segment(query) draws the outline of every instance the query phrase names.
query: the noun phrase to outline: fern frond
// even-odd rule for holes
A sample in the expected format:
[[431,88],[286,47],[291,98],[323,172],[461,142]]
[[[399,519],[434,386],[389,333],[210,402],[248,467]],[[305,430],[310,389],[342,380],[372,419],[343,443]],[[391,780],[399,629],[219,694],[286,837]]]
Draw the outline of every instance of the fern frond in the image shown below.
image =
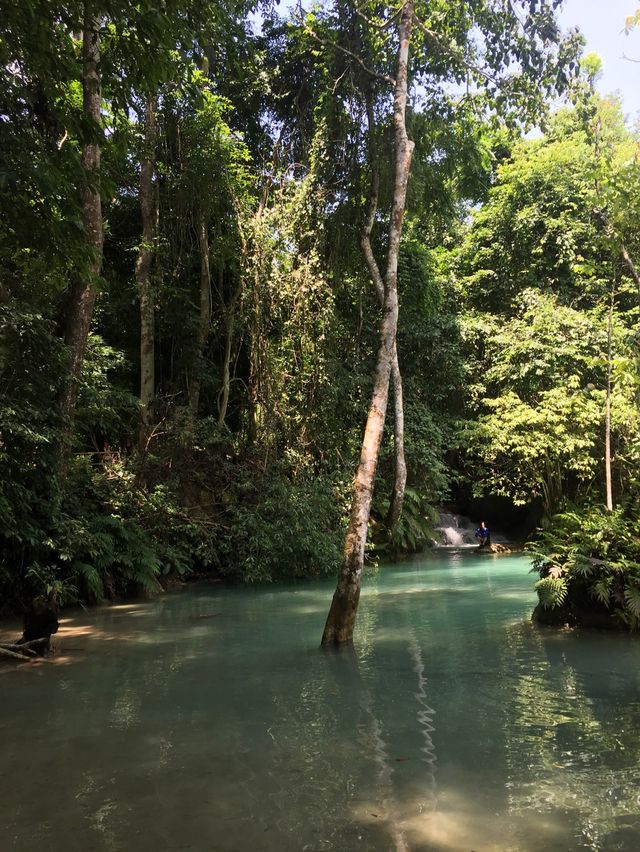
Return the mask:
[[640,620],[640,589],[636,586],[626,586],[624,593],[626,608],[631,618],[631,623],[634,628],[637,627]]
[[590,590],[591,595],[604,605],[608,606],[610,602],[611,592],[611,587],[613,578],[610,576],[601,579],[596,583],[594,585]]
[[104,598],[104,587],[102,579],[99,572],[95,566],[81,561],[74,562],[74,568],[78,574],[82,579],[87,591],[89,600],[100,601]]
[[574,558],[573,567],[576,573],[582,577],[588,577],[593,573],[594,567],[594,561],[583,554],[577,553]]
[[562,578],[546,577],[535,583],[535,588],[538,594],[540,604],[546,609],[552,609],[560,606],[565,602],[567,591],[567,582]]

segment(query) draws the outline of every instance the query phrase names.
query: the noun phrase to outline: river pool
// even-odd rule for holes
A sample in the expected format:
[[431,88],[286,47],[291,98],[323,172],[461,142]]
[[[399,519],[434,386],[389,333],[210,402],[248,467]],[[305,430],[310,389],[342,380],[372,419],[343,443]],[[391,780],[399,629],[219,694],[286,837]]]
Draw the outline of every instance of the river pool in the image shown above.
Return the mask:
[[65,618],[55,662],[0,666],[0,852],[161,852],[165,850],[275,852],[446,850],[634,850],[640,849],[640,637],[536,628],[528,620],[536,599],[526,557],[438,552],[417,561],[385,567],[364,582],[353,651],[322,653],[318,647],[334,583],[316,582],[283,587],[233,588],[204,583],[150,602],[102,608]]

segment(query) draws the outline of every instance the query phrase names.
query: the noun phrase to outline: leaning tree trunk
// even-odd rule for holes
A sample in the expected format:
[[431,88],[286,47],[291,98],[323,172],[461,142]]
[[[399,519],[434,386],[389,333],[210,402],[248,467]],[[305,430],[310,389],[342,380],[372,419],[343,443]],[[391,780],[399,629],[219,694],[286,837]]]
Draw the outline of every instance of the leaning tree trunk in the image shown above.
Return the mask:
[[205,347],[208,339],[211,320],[211,281],[209,247],[208,226],[204,212],[200,210],[198,222],[198,239],[200,255],[200,284],[199,317],[194,364],[194,370],[190,387],[189,399],[192,421],[197,418],[199,406],[204,354]]
[[[386,519],[386,526],[392,534],[402,514],[407,475],[407,471],[404,450],[404,417],[402,380],[395,341],[392,359],[391,376],[394,404],[394,482]],[[380,304],[384,308],[384,283],[371,243],[371,234],[377,210],[379,190],[379,166],[376,143],[373,137],[374,118],[370,92],[367,92],[367,112],[369,136],[369,155],[371,171],[371,181],[367,213],[363,225],[360,242]]]
[[150,271],[154,256],[159,213],[154,184],[156,157],[157,123],[157,95],[150,95],[145,104],[144,131],[144,148],[141,161],[139,196],[142,222],[142,237],[135,264],[135,276],[138,287],[140,306],[140,398],[142,406],[142,436],[147,432],[152,416],[152,409],[155,391],[155,328],[154,301],[151,284]]
[[621,251],[623,260],[638,290],[638,294],[640,297],[640,276],[634,263],[625,245],[623,243]]
[[[237,285],[228,304],[223,307],[225,318],[225,349],[222,373],[222,386],[219,404],[219,409],[217,425],[222,428],[225,424],[230,394],[231,380],[231,368],[233,339],[237,305],[242,293],[242,274],[240,274]],[[222,294],[222,284],[219,289]]]
[[63,323],[63,338],[70,350],[69,372],[61,400],[62,415],[72,416],[77,396],[78,380],[82,369],[99,276],[102,268],[103,238],[100,186],[100,150],[99,137],[101,94],[101,82],[99,70],[100,54],[99,18],[91,2],[87,0],[84,8],[82,85],[83,89],[83,114],[89,125],[92,139],[83,146],[82,159],[84,182],[82,193],[83,223],[91,258],[84,274],[73,282],[69,291]]
[[394,106],[395,161],[393,198],[390,222],[382,320],[380,330],[380,340],[372,395],[353,492],[349,524],[347,531],[342,565],[322,639],[322,646],[338,645],[352,640],[360,592],[361,578],[378,454],[383,432],[394,352],[398,313],[397,284],[398,258],[408,179],[413,148],[406,131],[407,78],[409,49],[413,12],[413,0],[403,5],[399,22],[399,46],[396,71]]
[[219,427],[223,427],[225,423],[227,412],[230,393],[232,349],[235,314],[233,306],[231,306],[226,316],[225,329],[225,349],[222,374],[222,385],[217,424]]
[[606,510],[610,512],[613,510],[612,474],[611,469],[611,397],[612,375],[612,349],[614,300],[615,296],[615,286],[612,282],[608,320],[607,353],[607,371],[605,413],[605,503]]

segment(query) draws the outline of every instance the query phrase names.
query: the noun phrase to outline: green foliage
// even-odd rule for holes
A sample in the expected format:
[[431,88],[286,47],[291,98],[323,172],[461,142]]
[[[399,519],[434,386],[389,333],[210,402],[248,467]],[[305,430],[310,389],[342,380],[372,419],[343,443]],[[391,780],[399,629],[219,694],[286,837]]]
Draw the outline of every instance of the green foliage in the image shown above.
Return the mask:
[[87,449],[73,458],[63,484],[60,479],[61,445],[67,438],[66,427],[57,414],[58,381],[65,364],[64,351],[49,321],[11,301],[0,309],[0,399],[0,596],[7,607],[55,587],[62,599],[96,600],[141,589],[157,590],[159,574],[183,574],[190,570],[204,534],[178,507],[174,497],[163,487],[143,488],[137,478],[134,464],[122,462],[119,452],[111,449],[130,441],[139,406],[131,394],[112,382],[123,365],[121,356],[97,337],[92,336],[79,389],[79,410],[74,441]]
[[466,399],[458,436],[461,477],[471,482],[474,494],[501,494],[523,505],[538,497],[548,516],[558,511],[564,499],[585,499],[596,483],[603,489],[604,413],[608,364],[607,320],[613,275],[615,279],[611,350],[611,436],[613,476],[618,488],[635,475],[631,463],[639,443],[637,408],[638,359],[633,335],[637,320],[637,293],[631,293],[628,265],[621,263],[621,242],[635,246],[634,205],[624,187],[637,171],[637,136],[626,130],[618,104],[598,101],[590,87],[575,86],[576,108],[562,110],[550,120],[545,138],[518,143],[499,169],[485,205],[475,213],[462,246],[449,254],[450,271],[459,276],[459,288],[466,307],[460,322],[466,357]]
[[[43,525],[47,525],[57,505],[59,449],[63,434],[62,425],[55,409],[55,397],[58,387],[58,378],[64,366],[63,348],[53,333],[52,323],[40,314],[21,307],[14,301],[0,307],[0,563],[7,578],[24,570],[25,553],[39,544],[43,535]],[[48,364],[46,370],[32,370],[32,364]]]
[[545,608],[550,609],[561,606],[565,601],[567,593],[567,584],[565,579],[560,577],[545,577],[538,581],[535,586],[541,605]]
[[304,477],[289,480],[283,477],[266,477],[246,470],[239,484],[238,502],[229,508],[229,521],[222,546],[223,576],[248,582],[271,581],[307,577],[334,576],[340,563],[344,531],[343,485],[326,478],[311,479]]
[[405,553],[415,553],[425,549],[438,537],[433,528],[438,519],[438,513],[425,497],[409,486],[405,491],[402,515],[394,530],[390,532],[384,521],[389,507],[389,500],[379,496],[372,509],[372,538],[376,551],[395,556]]
[[636,503],[631,504],[609,513],[602,508],[576,508],[554,516],[534,546],[539,552],[534,561],[534,569],[542,576],[536,586],[541,604],[545,607],[574,606],[586,612],[592,609],[605,609],[617,616],[634,630],[640,628],[640,524]]
[[[391,101],[384,81],[396,57],[391,8],[319,5],[303,23],[294,9],[281,18],[270,8],[260,36],[254,35],[246,3],[116,1],[101,9],[101,122],[97,127],[82,115],[80,4],[38,2],[9,5],[0,23],[0,190],[0,596],[10,604],[52,587],[68,599],[92,601],[145,589],[201,569],[236,580],[256,581],[333,574],[340,560],[346,505],[368,402],[380,314],[358,243],[371,175],[370,142],[379,150],[380,188],[371,242],[381,263],[391,199]],[[561,36],[549,2],[451,4],[440,1],[415,6],[424,28],[414,27],[409,132],[415,147],[398,275],[401,310],[397,345],[405,392],[407,482],[404,514],[391,539],[383,523],[394,470],[390,422],[380,458],[371,538],[392,553],[418,550],[432,537],[431,507],[457,491],[507,495],[520,503],[542,494],[549,512],[565,498],[595,490],[601,478],[603,383],[606,377],[603,293],[609,292],[612,257],[638,248],[640,179],[637,137],[626,129],[616,104],[597,104],[592,89],[597,65],[587,58],[570,91],[576,106],[551,119],[543,140],[518,140],[521,127],[544,113],[548,97],[566,89],[576,63],[579,38]],[[89,260],[82,204],[83,144],[100,142],[104,258],[73,423],[61,420],[58,407],[69,355],[60,338],[70,291],[82,280]],[[139,303],[134,266],[140,239],[141,105],[157,94],[158,124],[154,194],[159,206],[150,277],[155,311],[156,401],[142,437],[138,401]],[[639,462],[637,304],[628,280],[620,280],[615,303],[612,414],[616,492],[627,494]],[[615,579],[598,578],[591,557],[576,555],[572,571],[604,604],[621,595]],[[546,601],[567,581],[564,567],[551,565]],[[628,582],[625,614],[635,619],[634,582]],[[195,382],[200,390],[198,412],[189,403]],[[349,51],[379,75],[370,79]],[[203,273],[203,226],[210,274]],[[452,87],[466,86],[466,97],[453,99]],[[224,379],[229,401],[221,416]],[[365,130],[369,104],[375,126]]]

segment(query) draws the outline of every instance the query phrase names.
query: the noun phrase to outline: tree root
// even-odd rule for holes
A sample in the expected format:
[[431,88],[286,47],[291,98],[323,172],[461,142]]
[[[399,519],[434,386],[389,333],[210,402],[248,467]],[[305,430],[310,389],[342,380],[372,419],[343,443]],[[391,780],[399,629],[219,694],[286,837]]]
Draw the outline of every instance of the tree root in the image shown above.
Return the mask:
[[27,661],[33,658],[25,654],[17,653],[0,646],[0,656],[8,657],[16,660]]
[[0,643],[0,656],[9,657],[9,658],[23,661],[33,659],[39,656],[32,646],[38,646],[49,642],[49,638],[40,638],[23,643]]

